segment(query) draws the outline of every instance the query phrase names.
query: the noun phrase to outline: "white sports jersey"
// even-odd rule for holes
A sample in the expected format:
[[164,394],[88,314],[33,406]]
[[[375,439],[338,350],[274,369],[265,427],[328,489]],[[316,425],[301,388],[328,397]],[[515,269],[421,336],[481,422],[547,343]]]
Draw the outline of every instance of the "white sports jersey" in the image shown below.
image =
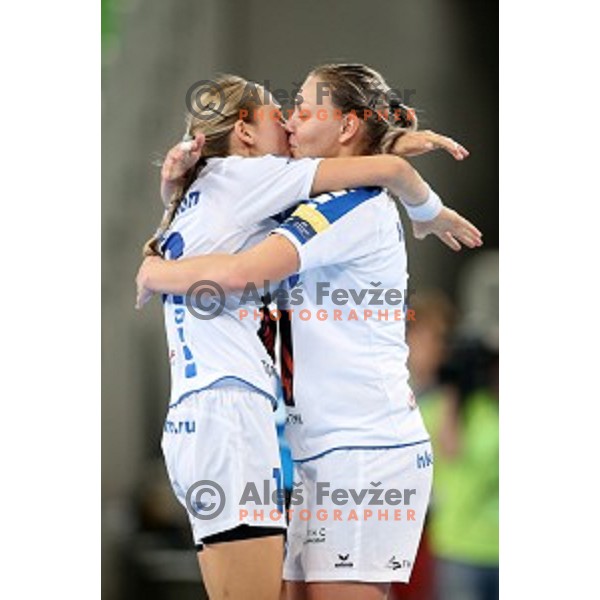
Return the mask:
[[302,204],[275,232],[284,236],[298,249],[301,275],[290,278],[290,307],[292,311],[293,375],[293,398],[289,402],[286,430],[295,461],[307,460],[337,448],[370,447],[399,447],[429,439],[408,383],[407,349],[404,318],[408,275],[406,254],[401,223],[394,202],[379,188],[360,188],[320,196]]
[[[258,158],[227,157],[210,159],[198,178],[190,187],[161,243],[165,258],[172,259],[210,253],[236,253],[249,248],[263,239],[278,223],[269,216],[294,206],[299,200],[309,197],[318,161],[312,159],[294,160],[270,155]],[[239,319],[240,296],[228,296],[223,312],[214,318],[205,320],[198,318],[187,308],[183,296],[169,295],[164,296],[164,312],[171,367],[171,406],[191,393],[219,383],[235,380],[261,392],[276,402],[278,379],[270,357],[257,334],[261,321],[254,319]]]

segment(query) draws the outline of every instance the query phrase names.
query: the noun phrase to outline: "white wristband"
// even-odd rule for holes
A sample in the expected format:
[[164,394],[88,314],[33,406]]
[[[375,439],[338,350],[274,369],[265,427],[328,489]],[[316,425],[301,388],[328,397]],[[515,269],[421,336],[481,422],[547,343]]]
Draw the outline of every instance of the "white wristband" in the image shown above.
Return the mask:
[[402,202],[406,210],[409,217],[412,221],[420,221],[420,222],[433,220],[441,211],[443,207],[443,204],[439,196],[428,186],[429,192],[427,199],[425,202],[419,205],[410,205],[404,202]]

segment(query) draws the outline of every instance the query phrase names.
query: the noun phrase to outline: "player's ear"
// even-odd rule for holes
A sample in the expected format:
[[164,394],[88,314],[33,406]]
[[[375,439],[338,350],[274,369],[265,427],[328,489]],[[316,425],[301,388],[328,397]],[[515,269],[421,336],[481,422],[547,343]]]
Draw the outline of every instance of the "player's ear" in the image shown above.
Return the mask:
[[235,124],[233,129],[233,133],[241,143],[245,146],[254,146],[256,143],[256,134],[252,126],[241,119],[239,119]]
[[340,129],[339,142],[343,144],[349,142],[354,139],[356,135],[358,135],[360,128],[360,118],[352,111],[342,116],[343,117],[340,124]]

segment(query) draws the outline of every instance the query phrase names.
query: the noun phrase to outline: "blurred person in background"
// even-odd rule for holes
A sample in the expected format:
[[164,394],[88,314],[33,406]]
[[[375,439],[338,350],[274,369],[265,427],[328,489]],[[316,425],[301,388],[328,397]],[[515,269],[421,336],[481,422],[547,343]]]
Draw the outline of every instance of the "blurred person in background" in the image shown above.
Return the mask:
[[437,502],[439,478],[444,476],[444,463],[452,459],[456,452],[458,444],[458,433],[456,425],[456,395],[453,387],[440,384],[440,368],[448,360],[449,344],[455,320],[455,310],[451,302],[442,292],[435,291],[414,294],[410,298],[409,306],[414,312],[415,319],[410,321],[407,326],[407,342],[409,346],[409,369],[411,386],[414,392],[426,426],[430,434],[435,462],[432,498],[421,545],[416,559],[414,572],[410,583],[405,589],[397,586],[393,589],[394,598],[410,600],[433,600],[435,592],[435,563],[431,548],[431,538],[430,523],[437,508]]
[[440,369],[449,359],[449,344],[451,340],[456,316],[454,307],[446,295],[438,291],[416,294],[410,305],[415,312],[415,320],[409,322],[407,337],[410,350],[409,359],[409,368],[411,375],[411,385],[417,397],[422,414],[434,441],[434,454],[449,457],[453,457],[457,449],[456,410],[456,397],[453,389],[442,384],[440,380]]
[[431,539],[433,551],[436,557],[436,577],[439,600],[494,600],[498,598],[499,558],[499,422],[498,399],[498,350],[475,340],[454,355],[461,371],[468,371],[467,379],[479,370],[480,381],[471,390],[462,386],[464,379],[459,372],[454,384],[458,399],[456,416],[450,416],[457,431],[455,456],[442,463],[438,458],[436,465],[436,502],[431,521]]
[[436,600],[494,600],[498,599],[499,555],[499,488],[498,331],[497,299],[498,295],[497,258],[496,253],[484,253],[473,259],[463,275],[461,283],[461,322],[458,335],[450,346],[454,312],[449,301],[439,294],[417,297],[414,304],[416,320],[409,329],[412,382],[420,392],[419,399],[423,417],[431,435],[435,458],[435,471],[432,509],[429,516],[427,532],[429,547],[435,559],[432,573]]

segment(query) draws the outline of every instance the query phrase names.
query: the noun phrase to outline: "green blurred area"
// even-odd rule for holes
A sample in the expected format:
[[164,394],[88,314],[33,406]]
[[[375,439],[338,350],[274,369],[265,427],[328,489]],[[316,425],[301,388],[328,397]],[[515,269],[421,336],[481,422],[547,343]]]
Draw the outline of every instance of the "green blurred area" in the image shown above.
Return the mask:
[[435,474],[433,488],[434,507],[430,516],[430,529],[432,548],[437,557],[458,561],[471,565],[498,565],[499,559],[499,416],[498,401],[488,389],[480,389],[466,398],[462,411],[461,450],[454,457],[445,456],[440,443],[444,417],[443,398],[437,392],[419,399],[422,416],[431,435],[435,459]]
[[101,33],[102,49],[105,50],[115,38],[117,34],[117,21],[116,8],[117,0],[101,0]]

